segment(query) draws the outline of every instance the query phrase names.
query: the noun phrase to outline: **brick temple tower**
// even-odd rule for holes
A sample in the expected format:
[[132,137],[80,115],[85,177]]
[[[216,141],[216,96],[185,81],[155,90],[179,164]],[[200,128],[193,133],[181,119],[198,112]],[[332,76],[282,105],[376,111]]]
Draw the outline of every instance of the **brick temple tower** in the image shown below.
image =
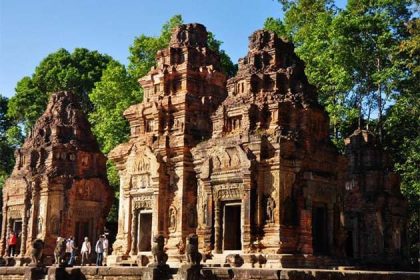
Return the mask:
[[3,191],[3,216],[1,238],[1,255],[5,254],[7,234],[12,230],[18,234],[20,243],[18,252],[21,257],[29,256],[31,244],[35,239],[42,239],[45,243],[44,255],[52,255],[58,236],[65,237],[74,236],[77,244],[82,244],[83,237],[87,236],[92,240],[96,240],[99,234],[103,233],[105,221],[113,200],[113,192],[110,188],[106,176],[106,157],[100,152],[98,144],[90,129],[90,125],[80,107],[79,102],[75,95],[70,92],[60,92],[52,94],[45,112],[36,122],[25,142],[16,152],[16,163],[12,174],[6,181]]
[[384,152],[377,137],[368,131],[358,129],[345,140],[346,152],[349,162],[347,169],[347,177],[345,197],[345,219],[347,238],[345,245],[347,257],[361,260],[370,263],[391,263],[395,265],[402,261],[407,254],[407,200],[401,195],[399,176],[392,171],[392,166],[388,154]]
[[139,81],[144,90],[143,102],[128,108],[124,113],[130,124],[131,130],[130,141],[116,147],[108,156],[116,163],[120,176],[120,200],[118,233],[111,262],[130,256],[134,258],[143,253],[150,252],[152,236],[160,232],[167,237],[170,254],[179,254],[177,248],[182,248],[187,234],[195,232],[197,221],[196,202],[197,198],[196,179],[190,149],[202,140],[210,137],[212,133],[210,116],[226,96],[226,78],[221,71],[219,55],[208,48],[207,41],[207,32],[204,26],[200,24],[181,25],[174,31],[168,48],[158,51],[156,58],[157,66],[152,68],[148,74]]
[[248,54],[240,60],[238,74],[227,82],[228,96],[212,117],[213,127],[212,138],[199,144],[193,149],[194,165],[198,180],[198,208],[200,213],[197,232],[201,238],[201,251],[227,254],[232,250],[250,254],[260,252],[274,256],[280,254],[335,254],[337,243],[334,237],[340,229],[339,217],[341,209],[340,197],[339,156],[329,137],[328,116],[317,100],[316,90],[308,82],[304,72],[304,64],[296,55],[292,44],[284,41],[272,32],[260,30],[251,34]]

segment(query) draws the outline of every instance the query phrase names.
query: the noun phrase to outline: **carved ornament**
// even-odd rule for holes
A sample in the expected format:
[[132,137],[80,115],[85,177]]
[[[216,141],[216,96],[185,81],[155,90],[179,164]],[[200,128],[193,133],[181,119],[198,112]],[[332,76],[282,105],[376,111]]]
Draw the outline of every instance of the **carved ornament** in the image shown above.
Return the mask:
[[143,194],[135,196],[133,198],[134,209],[140,209],[144,208],[151,209],[153,208],[154,195],[150,193],[146,193],[148,194]]
[[243,192],[243,185],[241,184],[223,184],[225,185],[220,185],[215,187],[214,189],[215,197],[219,200],[232,200],[241,199],[241,196]]

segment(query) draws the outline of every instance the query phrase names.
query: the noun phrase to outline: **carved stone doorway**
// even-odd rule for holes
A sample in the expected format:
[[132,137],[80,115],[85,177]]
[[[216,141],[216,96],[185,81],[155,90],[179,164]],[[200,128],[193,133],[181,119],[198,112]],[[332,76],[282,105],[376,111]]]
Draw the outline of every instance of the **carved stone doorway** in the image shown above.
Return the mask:
[[138,226],[139,226],[138,231],[139,235],[138,236],[138,252],[142,252],[151,251],[152,228],[152,213],[149,211],[140,211],[139,214],[138,221],[139,219]]
[[312,239],[313,251],[314,255],[324,255],[328,254],[328,224],[327,209],[326,205],[322,204],[314,204],[312,210]]
[[92,229],[94,227],[92,226],[93,222],[92,220],[82,220],[84,221],[80,221],[76,222],[75,227],[75,233],[74,235],[76,246],[81,246],[83,242],[85,237],[88,237],[91,244],[95,244],[96,240],[100,237],[99,236],[95,236],[95,234]]
[[13,220],[12,221],[12,229],[15,234],[15,235],[17,238],[17,242],[15,250],[15,254],[20,254],[21,245],[22,239],[22,223],[23,225],[22,219],[15,219]]
[[12,224],[12,228],[13,230],[17,237],[18,236],[19,236],[22,230],[22,219],[17,219],[13,220]]
[[242,245],[241,238],[242,240],[241,227],[241,203],[227,203],[224,205],[223,214],[223,250],[242,250]]
[[351,231],[347,231],[346,242],[346,256],[349,257],[353,258],[354,257],[353,242],[353,232]]

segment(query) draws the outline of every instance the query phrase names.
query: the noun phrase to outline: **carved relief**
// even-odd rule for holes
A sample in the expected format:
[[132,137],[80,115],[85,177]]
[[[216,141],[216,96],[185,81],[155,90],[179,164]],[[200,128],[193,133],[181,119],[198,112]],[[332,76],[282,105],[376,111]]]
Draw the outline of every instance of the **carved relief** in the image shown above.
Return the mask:
[[275,203],[274,199],[270,196],[266,196],[266,222],[269,223],[274,223],[274,215]]
[[134,209],[152,209],[153,207],[154,202],[154,198],[153,194],[139,194],[141,195],[137,195],[132,198],[134,205]]
[[219,200],[240,200],[242,195],[243,189],[243,188],[242,184],[226,184],[224,185],[218,185],[214,187],[214,189],[215,197]]
[[131,178],[130,183],[131,189],[145,189],[150,187],[150,174],[146,173],[148,174],[144,174],[132,175]]
[[50,225],[51,233],[55,234],[56,235],[60,234],[59,233],[59,230],[60,224],[59,220],[56,215],[52,216],[52,217],[50,221]]
[[8,215],[9,218],[16,219],[23,217],[24,206],[15,206],[13,207],[8,207],[7,211]]
[[195,228],[197,225],[197,213],[196,206],[194,205],[190,205],[187,210],[188,214],[188,226],[191,228]]
[[214,155],[210,159],[211,166],[213,170],[217,172],[222,172],[226,170],[232,170],[239,169],[245,167],[247,167],[251,164],[247,158],[245,163],[242,158],[242,157],[246,158],[246,155],[244,155],[244,151],[239,147],[227,147],[229,148],[223,147],[213,149],[213,150],[210,154]]
[[176,231],[177,221],[177,211],[175,207],[173,206],[172,205],[169,209],[169,222],[168,220],[169,227],[169,231],[174,232]]
[[203,202],[202,207],[202,224],[206,225],[207,223],[207,217],[208,213],[207,213],[208,211],[207,202]]

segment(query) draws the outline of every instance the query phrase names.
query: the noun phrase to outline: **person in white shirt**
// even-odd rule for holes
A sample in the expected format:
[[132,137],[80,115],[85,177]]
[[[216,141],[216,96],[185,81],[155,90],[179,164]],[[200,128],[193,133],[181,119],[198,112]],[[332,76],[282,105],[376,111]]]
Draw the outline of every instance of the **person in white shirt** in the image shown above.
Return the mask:
[[88,239],[88,237],[86,237],[85,236],[84,241],[82,244],[81,251],[81,255],[82,259],[81,260],[81,265],[84,266],[86,261],[88,265],[90,264],[89,259],[89,257],[91,253],[91,244]]
[[68,262],[69,267],[70,266],[73,266],[75,261],[75,256],[76,250],[74,238],[72,235],[68,240],[66,246],[66,252],[69,253],[70,253],[70,258]]
[[104,236],[103,241],[103,251],[104,249],[103,256],[103,261],[105,264],[106,266],[106,261],[108,253],[109,243],[108,239],[107,239],[106,235],[102,235]]
[[96,266],[102,266],[103,254],[104,251],[103,246],[103,236],[101,235],[95,246],[95,251],[97,255],[96,264]]

